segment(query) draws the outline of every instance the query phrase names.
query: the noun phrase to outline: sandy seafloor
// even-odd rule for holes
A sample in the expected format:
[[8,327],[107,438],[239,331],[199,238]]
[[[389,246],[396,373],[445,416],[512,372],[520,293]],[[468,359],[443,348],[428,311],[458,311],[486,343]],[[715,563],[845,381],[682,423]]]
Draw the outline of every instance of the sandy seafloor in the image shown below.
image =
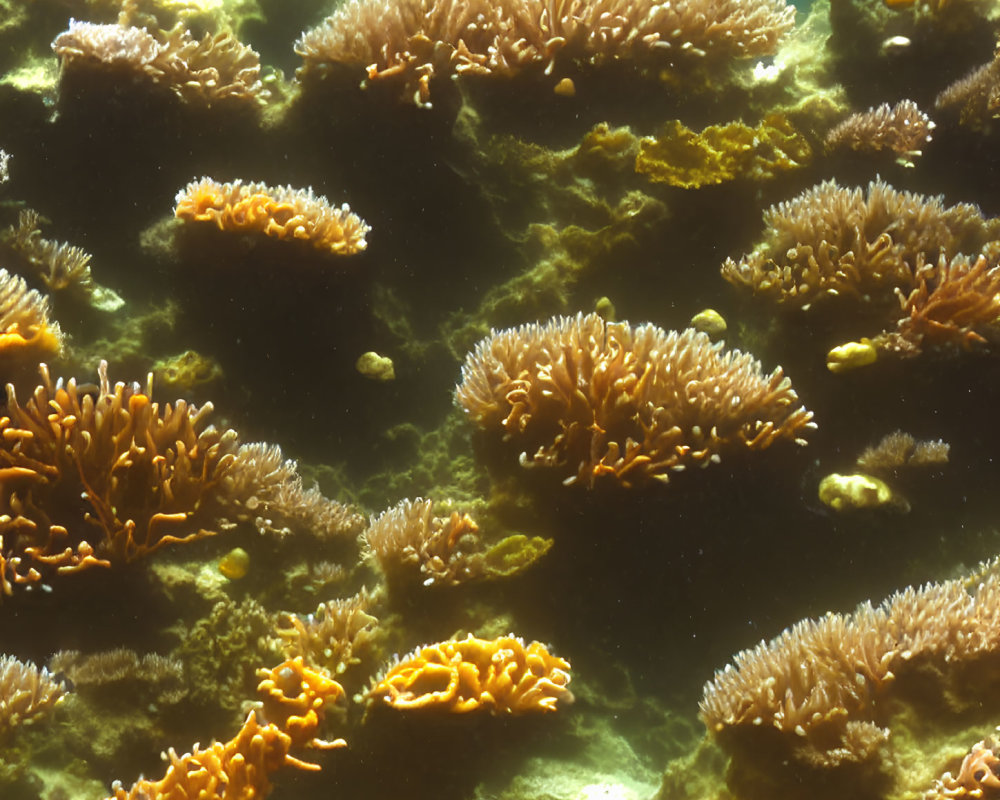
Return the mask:
[[[276,772],[273,798],[460,798],[546,800],[757,797],[916,797],[1000,721],[994,681],[985,680],[979,708],[958,718],[933,703],[899,721],[883,771],[731,776],[696,714],[703,685],[738,652],[800,620],[882,599],[902,587],[962,576],[999,552],[1000,362],[995,348],[928,354],[833,375],[823,363],[830,347],[867,334],[848,304],[828,314],[782,313],[722,280],[721,262],[750,251],[762,235],[761,211],[826,179],[862,188],[878,176],[896,188],[978,205],[986,217],[1000,216],[998,134],[939,118],[934,138],[908,168],[888,156],[823,152],[822,134],[849,112],[909,97],[932,115],[935,94],[992,55],[997,15],[989,3],[977,6],[972,27],[954,29],[869,0],[836,1],[833,29],[827,2],[798,10],[797,26],[767,72],[744,60],[708,77],[622,66],[571,67],[575,96],[554,94],[554,79],[540,73],[433,83],[433,109],[417,108],[392,85],[360,89],[361,71],[299,89],[292,42],[332,9],[271,1],[189,16],[199,32],[225,19],[261,56],[272,98],[264,107],[187,105],[165,88],[111,69],[60,71],[49,44],[71,19],[113,22],[118,10],[81,0],[5,0],[0,5],[0,147],[11,155],[8,181],[0,185],[0,225],[13,225],[25,206],[43,215],[43,235],[89,251],[94,279],[126,301],[113,312],[54,295],[52,311],[69,340],[51,372],[93,382],[102,357],[113,380],[142,381],[154,370],[154,399],[214,403],[214,424],[238,430],[241,440],[275,442],[326,495],[373,515],[405,498],[428,497],[480,510],[484,534],[544,536],[555,543],[537,564],[510,579],[394,596],[376,615],[391,633],[383,657],[457,634],[537,638],[571,661],[576,702],[542,717],[370,715],[357,702],[330,724],[349,748],[315,755],[322,772]],[[119,647],[178,659],[184,676],[165,701],[155,680],[134,676],[71,694],[51,716],[12,734],[0,753],[0,797],[97,800],[115,781],[161,774],[160,751],[232,736],[243,716],[233,696],[253,700],[252,666],[265,666],[251,599],[267,614],[313,611],[317,603],[379,584],[377,570],[347,562],[349,577],[324,585],[311,566],[348,557],[342,544],[238,530],[162,551],[126,567],[64,576],[47,591],[17,592],[0,605],[0,651],[42,665],[61,649],[97,653]],[[464,355],[490,330],[598,308],[620,320],[682,330],[697,312],[712,307],[727,320],[726,346],[750,350],[769,371],[780,364],[818,425],[804,448],[785,442],[641,488],[562,486],[561,475],[518,467],[516,452],[475,431],[452,401]],[[693,130],[741,119],[752,125],[771,110],[788,115],[810,143],[810,157],[772,177],[749,175],[690,189],[651,181],[634,170],[634,138],[573,151],[597,124],[647,137],[675,118]],[[174,194],[202,175],[306,187],[350,207],[372,226],[365,253],[336,259],[290,243],[173,221]],[[820,502],[816,487],[828,473],[849,471],[860,450],[899,429],[951,444],[949,462],[903,480],[910,512],[884,507],[840,515]],[[354,362],[367,350],[391,357],[396,378],[382,383],[359,374]],[[234,581],[218,575],[217,560],[238,545],[250,554],[247,575]],[[164,365],[191,349],[202,367],[196,378],[171,385]],[[8,377],[26,397],[37,381],[33,369]],[[904,48],[881,47],[892,34],[910,38]],[[357,676],[349,695],[364,691],[368,677]]]

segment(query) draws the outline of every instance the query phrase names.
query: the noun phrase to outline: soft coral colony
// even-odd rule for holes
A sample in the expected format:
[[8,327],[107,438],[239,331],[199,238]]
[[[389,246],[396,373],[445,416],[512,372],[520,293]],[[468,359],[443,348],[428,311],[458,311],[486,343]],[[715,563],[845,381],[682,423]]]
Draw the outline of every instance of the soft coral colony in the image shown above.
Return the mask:
[[571,61],[592,65],[623,60],[641,66],[724,61],[736,57],[753,57],[773,52],[780,38],[794,26],[794,8],[781,0],[727,0],[709,5],[699,0],[674,2],[583,0],[554,4],[532,0],[400,0],[350,0],[319,26],[304,33],[294,47],[304,60],[304,77],[337,66],[364,69],[370,81],[397,79],[408,89],[415,103],[429,104],[432,78],[439,75],[513,75],[533,67],[551,74],[556,62]]
[[241,443],[233,430],[220,431],[207,421],[213,410],[210,403],[197,408],[182,401],[162,406],[151,400],[152,384],[111,384],[102,361],[96,391],[79,386],[76,380],[54,381],[43,364],[42,381],[25,404],[19,403],[13,386],[8,387],[6,415],[0,419],[0,462],[4,479],[0,493],[0,557],[3,561],[2,588],[9,596],[17,585],[46,584],[56,576],[92,567],[107,567],[128,563],[168,545],[190,541],[244,524],[274,533],[287,529],[283,522],[296,518],[346,532],[356,529],[361,521],[356,512],[305,490],[294,469],[261,469],[274,459],[261,458],[261,446]]

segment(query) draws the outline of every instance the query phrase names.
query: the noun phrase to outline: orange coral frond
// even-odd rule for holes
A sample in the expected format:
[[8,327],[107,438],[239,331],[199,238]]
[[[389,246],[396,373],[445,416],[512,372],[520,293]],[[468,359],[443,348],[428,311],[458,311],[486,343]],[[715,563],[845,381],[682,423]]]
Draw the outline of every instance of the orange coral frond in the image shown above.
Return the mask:
[[204,177],[201,181],[191,183],[176,196],[175,216],[183,220],[212,222],[222,231],[258,232],[280,240],[299,239],[311,243],[316,249],[336,255],[348,255],[362,251],[367,247],[366,236],[371,228],[345,204],[338,208],[331,205],[325,197],[314,195],[311,189],[301,190],[288,186],[270,187],[260,183],[235,182],[221,184]]
[[374,684],[368,694],[370,701],[379,701],[398,710],[433,710],[450,713],[464,713],[483,710],[499,715],[556,711],[559,703],[571,703],[574,697],[567,687],[570,681],[570,662],[551,654],[540,642],[525,643],[512,635],[492,640],[477,639],[470,635],[466,639],[446,641],[418,648],[391,667],[381,680]]

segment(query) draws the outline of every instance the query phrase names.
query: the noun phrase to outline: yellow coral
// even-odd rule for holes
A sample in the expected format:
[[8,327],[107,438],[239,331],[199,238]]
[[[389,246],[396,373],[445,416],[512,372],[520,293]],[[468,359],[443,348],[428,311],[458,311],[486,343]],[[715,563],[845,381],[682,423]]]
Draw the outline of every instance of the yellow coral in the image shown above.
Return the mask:
[[875,363],[878,356],[878,350],[869,339],[863,338],[859,341],[846,343],[833,348],[827,353],[826,364],[829,371],[837,374]]
[[287,186],[271,187],[261,183],[245,183],[241,181],[220,184],[208,177],[190,184],[176,196],[175,216],[186,221],[211,221],[224,231],[258,232],[283,240],[295,239],[309,242],[318,250],[339,255],[355,254],[368,246],[365,237],[371,228],[345,204],[338,208],[331,206],[325,197],[314,195],[311,189],[301,190]]
[[888,506],[895,503],[894,494],[889,486],[879,478],[859,473],[844,475],[833,473],[823,478],[819,486],[819,499],[826,505],[839,512],[858,509]]
[[484,710],[494,714],[515,714],[556,711],[558,703],[571,703],[569,664],[566,660],[550,654],[544,645],[534,641],[528,645],[512,635],[492,640],[477,639],[470,635],[464,640],[442,642],[418,648],[394,665],[368,692],[369,700],[380,700],[398,710],[424,709],[453,713],[463,713]]

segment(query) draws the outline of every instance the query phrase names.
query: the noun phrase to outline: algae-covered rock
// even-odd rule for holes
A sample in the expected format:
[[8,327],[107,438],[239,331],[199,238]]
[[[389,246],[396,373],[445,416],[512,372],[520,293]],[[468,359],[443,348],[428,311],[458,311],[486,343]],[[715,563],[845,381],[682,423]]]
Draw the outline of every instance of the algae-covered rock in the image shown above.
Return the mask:
[[773,178],[780,173],[804,167],[812,158],[812,148],[807,140],[782,114],[770,114],[757,127],[750,127],[740,122],[710,126],[697,133],[676,120],[666,123],[656,137],[645,137],[640,140],[640,149],[636,161],[636,171],[653,181],[689,189],[734,180],[738,178],[758,181]]

